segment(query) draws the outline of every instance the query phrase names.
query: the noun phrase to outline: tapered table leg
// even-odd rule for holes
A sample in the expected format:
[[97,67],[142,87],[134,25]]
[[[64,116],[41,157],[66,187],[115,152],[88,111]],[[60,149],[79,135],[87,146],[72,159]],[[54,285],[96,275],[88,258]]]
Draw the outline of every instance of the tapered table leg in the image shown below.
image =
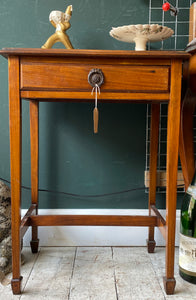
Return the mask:
[[187,92],[187,93],[184,99],[183,98],[181,113],[180,135],[179,151],[181,163],[184,179],[185,185],[185,189],[187,189],[193,178],[195,170],[194,146],[193,137],[193,122],[195,107],[196,96],[194,96],[191,92]]
[[19,58],[14,56],[10,56],[9,59],[9,114],[10,136],[10,157],[11,179],[11,194],[12,226],[12,265],[13,277],[11,282],[13,294],[21,294],[21,284],[22,278],[20,273],[21,257],[21,238],[20,234],[21,216],[21,155],[21,103],[19,87]]
[[[150,175],[149,196],[149,215],[151,215],[151,205],[155,205],[156,201],[156,187],[157,167],[157,160],[158,146],[159,128],[160,108],[160,104],[152,104],[151,107],[151,116],[150,137]],[[147,242],[148,252],[153,254],[156,243],[154,239],[154,227],[149,227],[149,233]]]
[[174,276],[174,265],[175,243],[175,235],[176,213],[176,203],[177,181],[178,159],[179,132],[180,124],[180,113],[181,91],[181,80],[182,68],[181,63],[173,60],[171,68],[171,81],[170,100],[168,106],[168,113],[167,136],[167,175],[166,198],[166,267],[164,280],[164,284],[165,290],[167,294],[173,294],[174,292],[176,282]]
[[[38,211],[38,193],[39,171],[39,103],[40,102],[31,100],[30,103],[30,130],[31,152],[31,202],[36,205],[36,215]],[[32,239],[30,243],[31,247],[32,253],[37,253],[38,251],[39,242],[38,235],[38,230],[37,226],[32,226]]]

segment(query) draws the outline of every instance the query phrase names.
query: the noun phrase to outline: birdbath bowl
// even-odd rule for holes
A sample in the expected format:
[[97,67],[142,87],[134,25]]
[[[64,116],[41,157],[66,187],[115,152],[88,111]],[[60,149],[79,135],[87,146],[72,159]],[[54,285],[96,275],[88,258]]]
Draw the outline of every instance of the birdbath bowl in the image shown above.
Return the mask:
[[114,28],[114,26],[112,29],[109,33],[112,37],[120,41],[131,43],[135,43],[135,50],[138,51],[145,51],[146,49],[146,43],[149,42],[161,41],[170,37],[174,32],[172,29],[165,26],[160,25],[156,24],[150,24],[152,25],[147,24],[141,25],[143,24],[139,24],[137,25],[130,25],[122,26]]

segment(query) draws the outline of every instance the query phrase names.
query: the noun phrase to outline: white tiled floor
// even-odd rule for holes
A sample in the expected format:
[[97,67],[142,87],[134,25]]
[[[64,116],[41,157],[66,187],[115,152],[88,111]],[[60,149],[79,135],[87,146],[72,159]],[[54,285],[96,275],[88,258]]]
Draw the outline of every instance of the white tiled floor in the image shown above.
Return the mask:
[[59,300],[63,299],[72,300],[142,300],[144,299],[155,300],[169,299],[188,300],[196,299],[196,285],[190,284],[182,280],[178,273],[178,249],[176,249],[176,263],[175,276],[177,283],[174,295],[168,296],[164,293],[162,279],[164,272],[165,253],[164,248],[157,247],[155,254],[148,254],[146,247],[45,247],[41,247],[38,254],[31,254],[30,248],[23,248],[26,263],[22,266],[23,284],[23,295],[13,296],[10,285],[4,286],[0,286],[0,299],[4,300],[19,299],[23,300],[32,299],[49,299]]

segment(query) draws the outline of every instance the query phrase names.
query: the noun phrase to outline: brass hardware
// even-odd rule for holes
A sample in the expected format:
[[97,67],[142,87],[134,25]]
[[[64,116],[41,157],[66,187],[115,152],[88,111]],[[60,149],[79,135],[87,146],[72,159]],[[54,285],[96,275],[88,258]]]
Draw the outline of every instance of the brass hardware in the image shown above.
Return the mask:
[[91,69],[91,70],[88,75],[88,81],[91,86],[95,87],[96,85],[100,87],[104,82],[104,75],[101,69]]
[[89,84],[93,87],[92,92],[91,94],[93,95],[94,90],[95,92],[95,107],[93,111],[94,131],[94,133],[98,133],[98,126],[99,112],[97,106],[97,96],[98,92],[100,95],[100,87],[104,82],[104,75],[101,69],[91,69],[91,70],[88,75],[88,80]]

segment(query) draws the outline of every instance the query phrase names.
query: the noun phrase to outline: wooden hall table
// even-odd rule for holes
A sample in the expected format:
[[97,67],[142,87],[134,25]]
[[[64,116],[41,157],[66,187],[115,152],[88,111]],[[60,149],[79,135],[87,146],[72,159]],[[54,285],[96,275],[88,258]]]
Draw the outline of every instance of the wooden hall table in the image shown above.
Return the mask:
[[[38,226],[72,225],[117,226],[149,226],[149,234],[147,243],[149,252],[154,252],[155,243],[154,238],[154,227],[158,226],[166,241],[166,264],[164,282],[165,289],[167,294],[173,294],[175,286],[174,269],[175,224],[176,216],[176,191],[178,156],[181,92],[182,62],[190,57],[186,52],[164,51],[123,51],[97,50],[21,49],[9,48],[1,50],[0,54],[8,58],[9,74],[9,103],[10,125],[11,179],[12,217],[12,252],[13,268],[12,289],[14,294],[20,294],[22,277],[20,271],[21,241],[28,228],[32,226],[32,235],[31,248],[33,253],[38,252],[38,241],[37,230]],[[94,101],[94,96],[91,95],[92,86],[88,83],[88,74],[93,69],[101,69],[105,78],[98,101],[111,102],[133,102],[152,103],[151,134],[150,163],[149,212],[149,216],[121,216],[93,215],[89,216],[81,215],[44,215],[38,215],[38,141],[39,101],[78,101]],[[23,219],[21,218],[21,103],[21,98],[29,100],[30,106],[31,169],[31,196],[32,204]],[[155,206],[156,190],[156,178],[160,102],[168,102],[167,159],[166,214],[166,221],[161,215]],[[97,74],[93,74],[96,83],[97,81]]]

